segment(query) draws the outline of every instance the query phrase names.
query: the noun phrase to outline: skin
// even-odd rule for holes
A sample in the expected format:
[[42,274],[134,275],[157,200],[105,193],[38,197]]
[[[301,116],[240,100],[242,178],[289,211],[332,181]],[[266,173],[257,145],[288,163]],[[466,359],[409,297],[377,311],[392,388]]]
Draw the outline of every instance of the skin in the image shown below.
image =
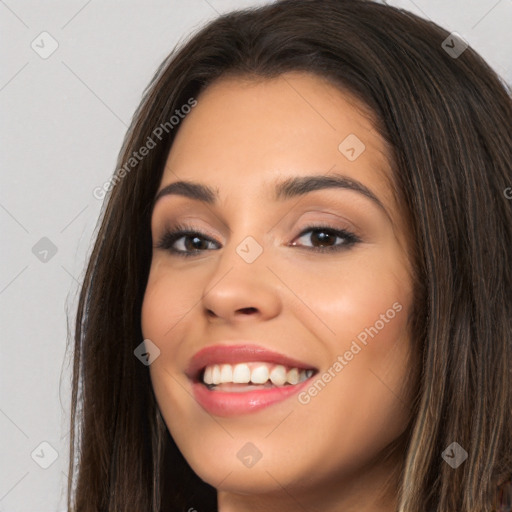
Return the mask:
[[[188,180],[211,186],[220,196],[215,206],[177,195],[166,195],[156,202],[152,216],[153,258],[142,310],[143,334],[160,348],[160,356],[149,366],[153,387],[167,427],[190,466],[203,480],[218,489],[219,512],[316,510],[331,511],[386,512],[396,510],[397,472],[403,462],[403,452],[382,461],[383,451],[404,432],[410,418],[411,387],[405,385],[414,368],[408,319],[412,306],[412,270],[404,215],[394,199],[390,158],[383,140],[376,131],[370,113],[356,99],[315,75],[294,72],[272,79],[222,78],[207,88],[198,98],[198,104],[182,122],[167,161],[159,190],[176,181]],[[185,370],[192,356],[206,345],[251,342],[314,365],[322,375],[349,349],[359,333],[372,326],[397,302],[402,310],[375,335],[320,392],[304,405],[295,396],[259,411],[232,417],[212,417],[195,400]],[[379,199],[383,207],[357,191],[339,188],[318,189],[304,196],[275,201],[274,183],[291,177],[337,173],[362,183]],[[217,243],[204,243],[202,253],[186,258],[157,247],[160,237],[177,222],[186,222]],[[351,231],[362,241],[334,252],[316,252],[311,249],[322,245],[312,232],[299,236],[310,223]],[[248,235],[254,238],[264,251],[253,263],[246,263],[235,250]],[[350,134],[356,134],[367,148],[352,162],[337,147]],[[262,458],[249,469],[235,455],[249,441],[262,453]],[[345,239],[331,239],[330,245],[339,245]],[[184,250],[183,238],[174,247]]]

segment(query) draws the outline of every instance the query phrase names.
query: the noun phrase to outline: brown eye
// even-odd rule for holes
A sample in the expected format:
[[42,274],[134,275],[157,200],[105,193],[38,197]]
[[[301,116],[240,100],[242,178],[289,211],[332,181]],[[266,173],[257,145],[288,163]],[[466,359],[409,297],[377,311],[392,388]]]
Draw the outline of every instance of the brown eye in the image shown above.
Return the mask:
[[174,230],[166,232],[161,238],[155,248],[166,250],[173,254],[184,256],[193,256],[205,251],[218,249],[221,245],[209,237],[197,231],[191,229],[185,226],[177,226]]
[[347,249],[361,240],[355,235],[345,230],[340,230],[323,226],[310,226],[301,232],[298,238],[304,240],[300,243],[295,242],[291,245],[297,246],[301,246],[315,250],[332,250]]
[[190,251],[199,250],[208,250],[208,243],[205,239],[200,236],[194,235],[184,235],[177,239],[176,242],[182,239],[185,240],[183,244],[186,250]]

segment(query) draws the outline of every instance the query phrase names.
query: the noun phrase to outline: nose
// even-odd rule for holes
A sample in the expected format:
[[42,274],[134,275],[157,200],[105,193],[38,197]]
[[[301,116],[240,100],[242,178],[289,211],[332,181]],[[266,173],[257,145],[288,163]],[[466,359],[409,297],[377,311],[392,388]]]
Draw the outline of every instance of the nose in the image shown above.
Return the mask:
[[211,321],[232,323],[240,322],[269,320],[279,315],[282,309],[282,305],[278,281],[266,265],[266,259],[262,256],[252,263],[247,263],[232,249],[225,247],[224,251],[214,272],[210,275],[203,292],[202,302],[205,314]]

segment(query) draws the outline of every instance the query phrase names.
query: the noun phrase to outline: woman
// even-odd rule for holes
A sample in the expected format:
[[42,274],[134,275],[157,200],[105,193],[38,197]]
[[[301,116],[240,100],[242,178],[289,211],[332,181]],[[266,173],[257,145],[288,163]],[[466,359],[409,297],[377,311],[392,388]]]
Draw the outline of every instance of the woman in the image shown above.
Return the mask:
[[77,455],[74,493],[69,483],[69,510],[198,510],[240,511],[335,510],[424,512],[510,510],[509,478],[512,473],[512,299],[512,210],[506,191],[512,182],[512,99],[496,75],[473,50],[438,26],[393,8],[360,0],[283,0],[269,6],[225,15],[209,24],[161,65],[134,117],[119,158],[81,294],[76,326],[72,426],[80,440],[71,439],[71,461]]

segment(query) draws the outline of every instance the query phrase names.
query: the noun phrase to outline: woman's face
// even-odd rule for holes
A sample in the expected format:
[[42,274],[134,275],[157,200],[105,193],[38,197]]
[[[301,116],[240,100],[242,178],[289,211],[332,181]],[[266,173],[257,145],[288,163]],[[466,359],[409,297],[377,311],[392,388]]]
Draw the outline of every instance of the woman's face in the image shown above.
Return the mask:
[[[378,471],[377,456],[406,429],[411,397],[405,383],[413,368],[408,323],[412,302],[411,272],[404,219],[394,199],[388,153],[370,118],[356,100],[319,78],[309,74],[290,73],[271,80],[221,79],[206,89],[180,126],[168,158],[152,216],[153,258],[142,310],[143,333],[161,352],[149,368],[155,395],[169,431],[189,464],[202,479],[225,493],[305,496],[348,491],[338,484],[371,474],[375,484],[389,469]],[[193,233],[170,236],[180,226]]]

